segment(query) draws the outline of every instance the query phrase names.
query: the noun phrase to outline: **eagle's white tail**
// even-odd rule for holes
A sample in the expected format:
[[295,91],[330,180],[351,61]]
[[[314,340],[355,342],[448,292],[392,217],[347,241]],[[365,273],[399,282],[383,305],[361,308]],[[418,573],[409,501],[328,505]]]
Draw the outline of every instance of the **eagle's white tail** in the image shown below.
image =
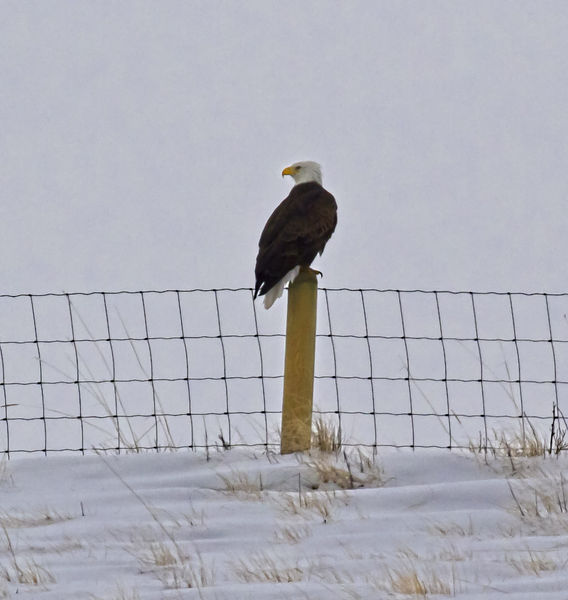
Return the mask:
[[273,305],[276,300],[282,296],[284,288],[288,282],[293,282],[299,273],[300,267],[296,266],[291,270],[276,284],[265,294],[264,299],[264,305],[265,309],[269,309]]

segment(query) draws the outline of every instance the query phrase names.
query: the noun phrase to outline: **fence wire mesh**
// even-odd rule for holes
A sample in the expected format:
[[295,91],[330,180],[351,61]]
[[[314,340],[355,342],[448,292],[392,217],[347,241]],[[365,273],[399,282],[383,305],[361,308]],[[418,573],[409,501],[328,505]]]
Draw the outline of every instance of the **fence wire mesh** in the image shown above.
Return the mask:
[[[157,450],[241,445],[275,448],[279,445],[284,352],[285,302],[266,312],[253,302],[251,288],[25,295],[0,295],[0,454]],[[568,403],[568,294],[545,294],[322,288],[318,297],[318,321],[314,399],[315,413],[337,424],[346,443],[371,447],[456,448],[489,444],[494,432],[529,426],[546,439],[556,420],[563,420]]]

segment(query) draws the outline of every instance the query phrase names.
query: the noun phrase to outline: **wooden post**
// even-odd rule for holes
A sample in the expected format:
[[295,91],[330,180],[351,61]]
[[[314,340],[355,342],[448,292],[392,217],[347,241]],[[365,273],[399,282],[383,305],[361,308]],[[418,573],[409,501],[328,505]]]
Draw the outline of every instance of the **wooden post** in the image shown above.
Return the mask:
[[315,353],[316,316],[317,308],[317,273],[310,268],[301,268],[299,274],[288,289],[288,300],[283,401],[281,435],[281,454],[308,450],[311,445],[312,413]]

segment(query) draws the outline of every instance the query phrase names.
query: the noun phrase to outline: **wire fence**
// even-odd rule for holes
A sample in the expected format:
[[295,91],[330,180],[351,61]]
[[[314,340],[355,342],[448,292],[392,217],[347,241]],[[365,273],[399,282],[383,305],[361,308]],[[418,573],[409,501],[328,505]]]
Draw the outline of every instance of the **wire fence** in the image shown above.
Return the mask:
[[[23,295],[0,295],[0,455],[36,453],[154,450],[240,446],[279,447],[284,353],[285,301],[266,311],[253,301],[251,288]],[[372,447],[463,448],[474,442],[487,447],[494,432],[529,427],[545,438],[568,410],[568,294],[545,294],[321,288],[319,296],[314,411],[340,427],[345,443]]]

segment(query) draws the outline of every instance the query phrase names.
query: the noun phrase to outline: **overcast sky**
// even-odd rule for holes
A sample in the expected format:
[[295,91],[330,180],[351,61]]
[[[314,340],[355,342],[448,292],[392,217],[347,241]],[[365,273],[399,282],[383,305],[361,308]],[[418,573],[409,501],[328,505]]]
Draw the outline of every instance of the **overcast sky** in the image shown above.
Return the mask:
[[279,177],[283,166],[307,158],[323,164],[325,184],[339,203],[339,226],[318,264],[326,287],[357,287],[548,291],[567,291],[568,120],[568,4],[564,1],[412,1],[288,2],[155,1],[0,0],[0,251],[3,263],[0,293],[251,286],[259,232],[273,209],[288,193],[292,180]]

